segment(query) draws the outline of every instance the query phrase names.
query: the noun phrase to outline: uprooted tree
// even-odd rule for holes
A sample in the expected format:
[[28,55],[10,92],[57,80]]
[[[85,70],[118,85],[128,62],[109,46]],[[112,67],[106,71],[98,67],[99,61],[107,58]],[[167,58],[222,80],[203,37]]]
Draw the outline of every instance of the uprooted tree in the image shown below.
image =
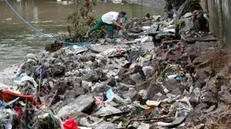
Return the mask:
[[[92,34],[91,36],[86,38],[85,35],[86,33],[97,21],[94,17],[89,14],[93,11],[93,7],[96,5],[94,0],[75,0],[74,3],[74,12],[67,17],[67,20],[69,24],[67,27],[68,35],[66,35],[58,36],[57,39],[60,40],[64,41],[71,42],[75,43],[88,41],[94,38],[98,38],[102,36],[104,32],[104,29],[99,30],[93,33]],[[46,46],[45,50],[52,52],[53,52],[65,46],[66,46],[66,44],[60,43],[53,43],[55,44],[50,44]]]
[[86,38],[85,35],[86,33],[97,21],[94,17],[89,14],[93,11],[93,7],[96,5],[96,1],[94,0],[80,0],[82,1],[75,0],[75,8],[74,13],[68,16],[68,21],[70,24],[67,28],[69,34],[69,38],[75,42],[89,41],[90,39],[94,38],[98,38],[102,36],[104,32],[104,29],[100,30],[97,31],[90,36],[91,37]]

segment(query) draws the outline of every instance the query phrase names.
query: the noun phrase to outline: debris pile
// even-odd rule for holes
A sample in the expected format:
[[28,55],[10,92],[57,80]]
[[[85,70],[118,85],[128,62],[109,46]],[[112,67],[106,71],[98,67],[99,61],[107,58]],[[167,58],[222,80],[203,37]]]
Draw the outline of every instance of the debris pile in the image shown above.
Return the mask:
[[182,14],[182,24],[180,28],[180,36],[176,36],[173,25],[159,16],[154,16],[151,18],[134,19],[127,25],[128,31],[127,36],[136,36],[137,39],[129,40],[123,37],[111,40],[107,39],[98,39],[97,43],[90,46],[81,47],[74,45],[66,47],[52,53],[48,52],[44,52],[40,58],[33,54],[28,54],[16,73],[12,86],[2,88],[0,92],[0,115],[0,127],[10,129],[24,128],[71,129],[136,129],[169,128],[186,128],[190,129],[205,128],[217,128],[221,127],[230,128],[230,89],[230,67],[231,57],[229,53],[220,50],[219,43],[210,33],[199,27],[193,25],[203,22],[194,22],[192,27],[188,19],[190,17],[196,21],[201,20],[201,13]]

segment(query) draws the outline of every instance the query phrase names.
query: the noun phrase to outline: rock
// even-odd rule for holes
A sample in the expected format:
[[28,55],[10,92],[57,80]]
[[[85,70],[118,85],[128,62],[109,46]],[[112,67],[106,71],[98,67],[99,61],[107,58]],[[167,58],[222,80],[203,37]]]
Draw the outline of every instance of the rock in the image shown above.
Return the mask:
[[212,104],[216,104],[217,102],[217,97],[214,95],[217,93],[212,92],[214,91],[210,89],[212,88],[205,88],[203,87],[201,92],[200,101],[204,103]]
[[80,96],[75,100],[71,102],[63,107],[57,112],[57,116],[62,117],[64,117],[66,115],[74,115],[76,116],[83,113],[88,113],[92,111],[89,111],[94,105],[95,100],[94,100],[92,95],[82,95]]
[[191,96],[190,100],[191,104],[195,106],[196,105],[200,102],[201,90],[200,86],[196,86],[198,87],[194,87],[192,90]]
[[212,106],[202,112],[209,113],[215,110],[216,109],[216,105],[212,105]]
[[147,91],[148,90],[141,90],[137,93],[144,99],[147,99],[148,94]]
[[[135,85],[136,83],[136,82],[132,80],[128,75],[127,77],[122,80],[122,84],[123,83],[127,85]],[[135,79],[134,77],[133,79]]]
[[118,75],[119,79],[123,80],[125,77],[126,76],[124,76],[127,71],[125,68],[121,67],[119,70]]
[[158,98],[162,96],[157,96],[158,93],[163,94],[161,95],[165,94],[164,90],[163,89],[160,85],[152,85],[146,90],[148,91],[147,94],[147,99],[151,100],[155,100],[160,99]]
[[124,91],[123,94],[124,99],[125,98],[129,98],[133,99],[137,94],[137,91],[133,88],[129,88],[129,90],[128,91]]
[[91,125],[87,118],[83,117],[84,118],[80,118],[79,123],[79,125],[83,126],[90,127]]
[[90,87],[92,86],[92,82],[82,81],[82,86],[85,90],[89,90],[90,92]]
[[89,61],[94,62],[96,58],[95,56],[91,55],[87,56],[82,56],[80,57],[80,61],[84,62],[88,62]]
[[201,113],[203,109],[207,109],[208,107],[209,106],[205,103],[201,103],[199,104],[194,108],[194,112],[197,113]]
[[138,33],[142,32],[142,29],[138,27],[134,27],[130,29],[130,32],[134,33]]
[[137,128],[140,129],[150,129],[150,125],[149,124],[141,123],[141,125]]
[[90,88],[92,88],[92,92],[99,93],[105,93],[110,87],[106,85],[108,84],[105,83],[97,83],[92,87]]
[[155,69],[151,66],[146,66],[141,69],[143,70],[145,77],[146,75],[146,78],[152,77],[151,76],[153,72],[154,70]]
[[55,77],[59,77],[65,74],[65,67],[64,66],[59,64],[56,64],[52,66],[51,67],[50,69],[52,70],[50,71],[52,76]]
[[181,87],[176,87],[172,90],[172,94],[179,95],[181,95],[183,91],[179,88]]
[[231,91],[230,93],[231,89],[227,88],[226,86],[222,86],[221,89],[222,90],[218,92],[219,99],[224,102],[230,104],[231,102],[231,98],[230,100],[231,96]]
[[94,129],[116,129],[116,125],[112,124],[114,123],[107,122],[103,122],[101,123],[97,125],[96,125]]
[[137,84],[141,83],[143,80],[141,77],[142,76],[138,73],[130,75],[131,80],[135,82]]
[[75,98],[79,95],[81,94],[77,94],[74,90],[67,90],[64,97],[64,100],[66,100],[70,98]]
[[107,78],[105,73],[103,73],[102,69],[98,68],[96,69],[90,69],[86,70],[86,73],[83,77],[84,80],[91,82],[96,82],[100,80],[101,81],[105,81]]
[[116,86],[116,82],[115,77],[114,79],[113,77],[109,79],[107,85],[112,86],[110,87],[115,87]]
[[131,74],[144,72],[142,70],[142,66],[134,64],[131,64],[130,68],[129,66],[129,72],[127,73]]
[[137,128],[138,128],[140,124],[138,123],[140,122],[135,122],[137,121],[133,122],[132,127]]
[[105,106],[107,107],[103,107],[99,109],[95,114],[94,112],[94,115],[99,116],[104,116],[118,113],[121,113],[122,111],[114,107],[110,106]]
[[143,26],[151,26],[153,24],[152,21],[145,21],[147,22],[143,22],[142,25]]

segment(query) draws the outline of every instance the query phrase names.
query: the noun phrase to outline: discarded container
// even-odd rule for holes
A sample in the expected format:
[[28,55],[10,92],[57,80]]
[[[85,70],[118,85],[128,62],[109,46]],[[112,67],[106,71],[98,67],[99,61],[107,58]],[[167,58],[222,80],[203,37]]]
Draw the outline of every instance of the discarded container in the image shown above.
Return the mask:
[[159,106],[161,102],[159,101],[153,101],[149,100],[145,103],[149,106]]
[[177,77],[176,73],[175,75],[171,75],[167,76],[167,79],[173,79]]
[[181,81],[182,79],[182,77],[177,77],[176,79],[177,81]]

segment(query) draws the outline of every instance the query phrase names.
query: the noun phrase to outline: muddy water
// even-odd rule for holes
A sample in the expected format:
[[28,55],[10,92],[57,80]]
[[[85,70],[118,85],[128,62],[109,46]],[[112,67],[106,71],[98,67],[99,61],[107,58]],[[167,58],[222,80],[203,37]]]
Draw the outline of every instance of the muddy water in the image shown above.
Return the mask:
[[[44,46],[48,43],[52,43],[52,41],[46,39],[39,34],[35,32],[31,29],[18,18],[13,12],[4,2],[4,0],[0,0],[0,61],[0,70],[12,64],[19,63],[27,53],[34,53],[38,54],[44,50]],[[65,32],[67,24],[68,24],[66,20],[67,16],[73,12],[73,5],[65,5],[62,3],[57,3],[56,0],[23,0],[19,2],[21,0],[8,0],[12,5],[18,12],[23,17],[30,23],[37,28],[48,34],[56,35]],[[97,3],[97,4],[92,15],[98,18],[104,13],[112,10],[117,11],[122,9],[127,10],[129,18],[142,16],[140,15],[148,13],[153,14],[163,14],[163,10],[150,7],[141,7],[140,5],[128,4],[120,5],[122,4],[102,3]]]
[[[231,42],[231,16],[230,18],[231,10],[231,0],[209,0],[203,0],[203,3],[208,10],[209,11],[210,21],[210,28],[211,30],[217,37],[225,42],[230,44]],[[206,1],[207,1],[207,7],[206,5]]]

